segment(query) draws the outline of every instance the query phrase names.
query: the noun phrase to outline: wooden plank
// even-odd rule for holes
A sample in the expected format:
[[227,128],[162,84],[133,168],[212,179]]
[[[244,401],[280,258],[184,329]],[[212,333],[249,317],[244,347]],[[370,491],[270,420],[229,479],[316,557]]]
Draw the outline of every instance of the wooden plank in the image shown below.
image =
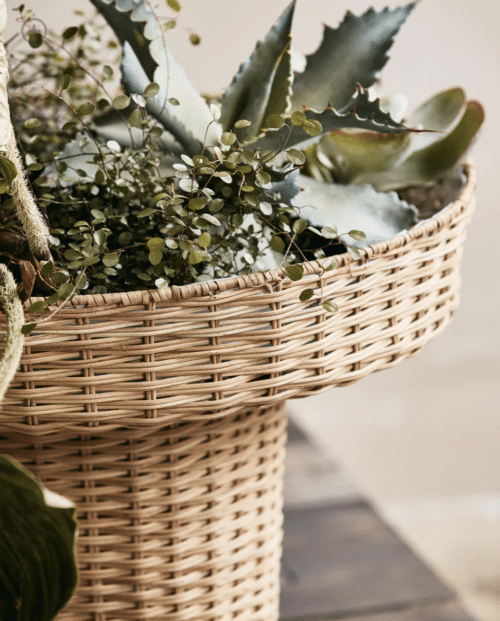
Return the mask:
[[[450,602],[442,604],[422,604],[415,608],[396,611],[387,611],[355,617],[355,621],[474,621],[456,602]],[[353,621],[353,616],[349,617],[342,617],[337,621]],[[330,621],[331,617],[328,619],[321,619],[321,621]]]
[[415,555],[381,519],[334,463],[321,454],[302,431],[292,423],[289,428],[285,482],[285,530],[282,572],[281,620],[310,620],[326,621],[356,617],[357,621],[474,621],[456,603],[453,591],[444,584]]
[[432,599],[445,600],[453,597],[453,592],[433,574],[375,513],[368,503],[360,501],[328,506],[285,510],[281,608],[281,619],[304,619],[309,617],[331,619],[378,610],[414,605],[421,601]]

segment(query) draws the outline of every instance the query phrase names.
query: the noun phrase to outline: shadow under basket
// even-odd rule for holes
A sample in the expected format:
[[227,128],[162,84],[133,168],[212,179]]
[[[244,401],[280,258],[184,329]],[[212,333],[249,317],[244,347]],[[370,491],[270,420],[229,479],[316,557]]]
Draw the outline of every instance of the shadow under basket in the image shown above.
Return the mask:
[[[281,270],[161,290],[75,297],[27,337],[21,366],[0,407],[0,450],[22,462],[51,489],[76,502],[79,520],[78,555],[80,578],[77,592],[57,621],[277,621],[281,546],[283,457],[286,432],[284,400],[314,394],[335,386],[345,386],[374,371],[385,369],[418,352],[428,341],[444,329],[458,305],[459,265],[468,222],[473,211],[475,171],[466,165],[467,184],[453,205],[407,232],[361,251],[361,260],[354,263],[348,254],[338,255],[339,268],[324,272],[319,261],[304,265],[304,279],[292,283]],[[320,303],[332,299],[340,308],[336,314],[327,313]],[[316,295],[305,303],[298,300],[301,291],[312,287]]]

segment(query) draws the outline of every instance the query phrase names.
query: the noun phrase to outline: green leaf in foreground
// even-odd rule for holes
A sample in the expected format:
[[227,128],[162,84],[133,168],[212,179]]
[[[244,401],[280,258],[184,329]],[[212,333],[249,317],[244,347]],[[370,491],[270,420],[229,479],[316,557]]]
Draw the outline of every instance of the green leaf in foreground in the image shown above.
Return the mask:
[[76,525],[75,510],[71,503],[63,497],[43,489],[39,482],[19,464],[5,455],[0,455],[0,619],[7,621],[51,621],[69,600],[77,584],[77,569],[74,549]]

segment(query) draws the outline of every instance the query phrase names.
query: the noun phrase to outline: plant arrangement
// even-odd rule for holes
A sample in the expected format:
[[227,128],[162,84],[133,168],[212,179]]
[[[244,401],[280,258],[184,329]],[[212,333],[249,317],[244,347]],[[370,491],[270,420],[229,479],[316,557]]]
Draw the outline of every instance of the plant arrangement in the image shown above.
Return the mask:
[[[25,335],[49,319],[77,293],[101,294],[170,287],[281,267],[290,280],[301,281],[306,261],[317,261],[319,273],[336,268],[338,254],[348,252],[355,262],[361,247],[394,237],[452,201],[462,186],[461,159],[484,119],[483,108],[458,88],[442,91],[407,117],[404,97],[373,98],[373,89],[396,34],[417,3],[394,9],[370,10],[359,16],[348,13],[337,29],[325,27],[321,46],[297,68],[291,54],[292,2],[257,47],[220,98],[198,95],[164,43],[163,31],[176,25],[172,17],[162,24],[145,0],[90,0],[116,34],[107,42],[100,17],[67,29],[59,36],[48,31],[23,4],[16,9],[28,50],[19,36],[0,49],[0,102],[5,101],[9,86],[12,129],[6,104],[0,103],[0,303],[6,318],[6,340],[0,367],[0,402],[19,365]],[[224,389],[238,371],[199,374],[199,361],[189,367],[188,387],[214,381],[232,406],[231,387]],[[49,601],[47,620],[71,594],[75,574],[71,569],[62,597]],[[25,486],[14,462],[0,456],[0,479],[12,477]],[[442,311],[432,325],[438,328],[452,302],[446,296],[446,280],[434,306]],[[307,321],[337,310],[336,300],[323,297]],[[325,334],[317,325],[303,337],[317,340],[323,357]],[[317,299],[305,283],[299,297],[307,308]],[[2,574],[9,589],[9,606],[16,605],[18,589]],[[173,382],[161,359],[158,386]],[[64,563],[71,563],[72,536],[65,537]],[[5,27],[6,3],[0,0],[0,34]],[[74,365],[81,354],[68,352],[62,364]],[[421,346],[422,325],[417,321],[414,349]],[[178,0],[166,0],[172,12],[180,11]],[[116,82],[116,64],[121,64],[121,91]],[[254,358],[252,380],[262,381]],[[40,490],[30,483],[30,494],[41,500]],[[62,521],[69,526],[73,513],[66,511]],[[115,409],[124,405],[110,394]],[[43,575],[37,585],[48,592]],[[191,33],[191,42],[199,44],[199,37]],[[145,375],[134,368],[130,377]],[[294,372],[288,367],[274,375]]]
[[[392,191],[434,183],[455,167],[483,120],[481,104],[467,101],[461,88],[446,90],[425,103],[404,122],[400,98],[386,100],[372,99],[368,91],[386,62],[394,37],[416,4],[379,11],[371,9],[359,17],[349,13],[337,30],[325,26],[322,43],[299,74],[293,71],[290,49],[293,1],[240,69],[220,99],[207,100],[197,93],[164,44],[162,26],[145,0],[91,0],[113,29],[121,45],[121,81],[125,95],[109,92],[114,68],[97,59],[103,45],[101,29],[92,22],[66,29],[60,38],[29,29],[33,16],[21,6],[17,8],[35,51],[12,54],[11,98],[16,131],[40,210],[31,209],[27,224],[9,187],[21,167],[5,144],[3,164],[4,181],[0,216],[1,260],[14,270],[23,302],[34,292],[47,298],[29,307],[32,314],[79,292],[102,293],[172,286],[282,266],[291,279],[301,278],[303,260],[322,259],[346,250],[357,259],[358,247],[386,239],[417,224],[418,211]],[[336,259],[328,258],[322,267],[332,270]],[[178,2],[168,3],[176,11]]]

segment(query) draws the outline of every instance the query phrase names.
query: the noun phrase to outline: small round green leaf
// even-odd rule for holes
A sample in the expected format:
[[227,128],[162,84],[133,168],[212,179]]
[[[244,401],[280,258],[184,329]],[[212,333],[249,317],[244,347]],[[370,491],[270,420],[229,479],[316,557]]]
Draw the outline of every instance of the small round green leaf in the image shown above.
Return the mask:
[[300,301],[304,302],[309,300],[314,294],[314,290],[312,289],[306,289],[302,291],[299,297]]
[[306,158],[303,152],[300,151],[292,148],[287,151],[286,154],[287,159],[294,164],[299,166],[305,163]]
[[131,126],[136,128],[141,129],[142,127],[143,118],[140,109],[136,109],[130,114],[129,118],[129,122]]
[[105,255],[104,256],[102,260],[103,264],[107,267],[112,267],[118,264],[119,262],[119,257],[118,253],[109,253]]
[[331,226],[326,226],[321,229],[321,236],[327,239],[334,239],[338,237],[337,231],[335,227]]
[[29,46],[35,49],[40,47],[42,45],[43,41],[43,37],[41,32],[39,31],[33,30],[29,32],[28,39]]
[[324,309],[328,312],[335,313],[339,311],[338,305],[330,301],[325,301],[322,305]]
[[197,247],[193,247],[189,255],[189,263],[193,265],[197,264],[203,261],[203,256]]
[[23,335],[27,335],[35,329],[37,324],[35,323],[30,323],[28,324],[24,324],[21,329],[21,331]]
[[106,181],[105,173],[102,169],[98,169],[95,174],[94,179],[96,184],[99,185],[104,185]]
[[190,43],[195,46],[200,44],[201,43],[201,39],[199,35],[195,33],[191,33],[189,37]]
[[361,256],[358,249],[356,247],[352,246],[347,246],[347,251],[351,258],[355,260],[359,260],[361,257]]
[[163,259],[163,253],[158,250],[154,250],[149,253],[149,260],[152,265],[157,265],[161,263]]
[[245,119],[242,119],[235,122],[234,127],[238,129],[250,126],[251,124],[251,122]]
[[180,0],[167,0],[167,4],[169,8],[175,12],[179,12],[181,9],[181,5],[179,1]]
[[63,39],[68,40],[74,37],[78,32],[78,27],[69,27],[64,30],[62,34]]
[[165,248],[165,243],[164,239],[156,237],[157,238],[152,238],[147,241],[147,247],[148,247],[150,251],[161,251]]
[[302,233],[307,227],[308,224],[306,220],[302,219],[297,219],[293,224],[293,228],[294,232],[298,235]]
[[28,309],[28,313],[33,314],[39,313],[45,309],[47,305],[45,301],[39,301],[30,305]]
[[77,112],[80,116],[92,114],[95,110],[95,105],[89,102],[87,102],[78,107]]
[[200,247],[206,248],[210,246],[211,242],[211,237],[209,233],[207,232],[202,232],[198,239],[198,243]]
[[357,230],[352,230],[350,231],[349,231],[348,235],[355,239],[360,241],[366,238],[366,236],[364,232]]
[[40,119],[32,117],[32,118],[27,119],[24,123],[24,127],[27,129],[34,129],[40,126],[42,124],[41,123]]
[[294,265],[290,266],[286,266],[285,271],[290,280],[294,281],[298,281],[302,279],[303,275],[303,267],[300,265]]
[[158,94],[159,90],[159,85],[155,82],[151,82],[153,83],[148,84],[143,93],[145,98],[148,98],[153,97]]
[[62,74],[58,79],[57,85],[60,90],[64,90],[68,88],[71,82],[71,76],[68,74]]
[[300,111],[297,110],[292,113],[291,118],[291,123],[296,126],[301,126],[307,121],[307,117],[304,112]]
[[146,217],[154,213],[154,208],[150,207],[144,209],[138,213],[137,217],[140,218]]
[[66,299],[70,297],[74,291],[74,287],[72,283],[64,283],[59,287],[57,291],[61,299]]
[[321,123],[318,121],[313,119],[309,119],[302,124],[303,130],[309,135],[314,137],[320,135],[323,130]]
[[233,144],[236,140],[236,136],[234,133],[230,132],[224,132],[221,137],[220,139],[223,145],[229,146]]
[[323,262],[322,266],[325,271],[330,271],[338,267],[338,261],[334,258],[336,257],[329,257]]
[[130,102],[130,98],[125,95],[120,95],[116,97],[115,97],[112,102],[114,108],[118,110],[120,110],[124,109],[128,106]]
[[271,240],[271,246],[273,250],[280,253],[284,251],[285,249],[285,244],[283,240],[278,235],[274,235]]
[[282,127],[285,123],[286,121],[284,117],[282,115],[278,114],[272,114],[265,118],[265,125],[269,128],[278,129]]

